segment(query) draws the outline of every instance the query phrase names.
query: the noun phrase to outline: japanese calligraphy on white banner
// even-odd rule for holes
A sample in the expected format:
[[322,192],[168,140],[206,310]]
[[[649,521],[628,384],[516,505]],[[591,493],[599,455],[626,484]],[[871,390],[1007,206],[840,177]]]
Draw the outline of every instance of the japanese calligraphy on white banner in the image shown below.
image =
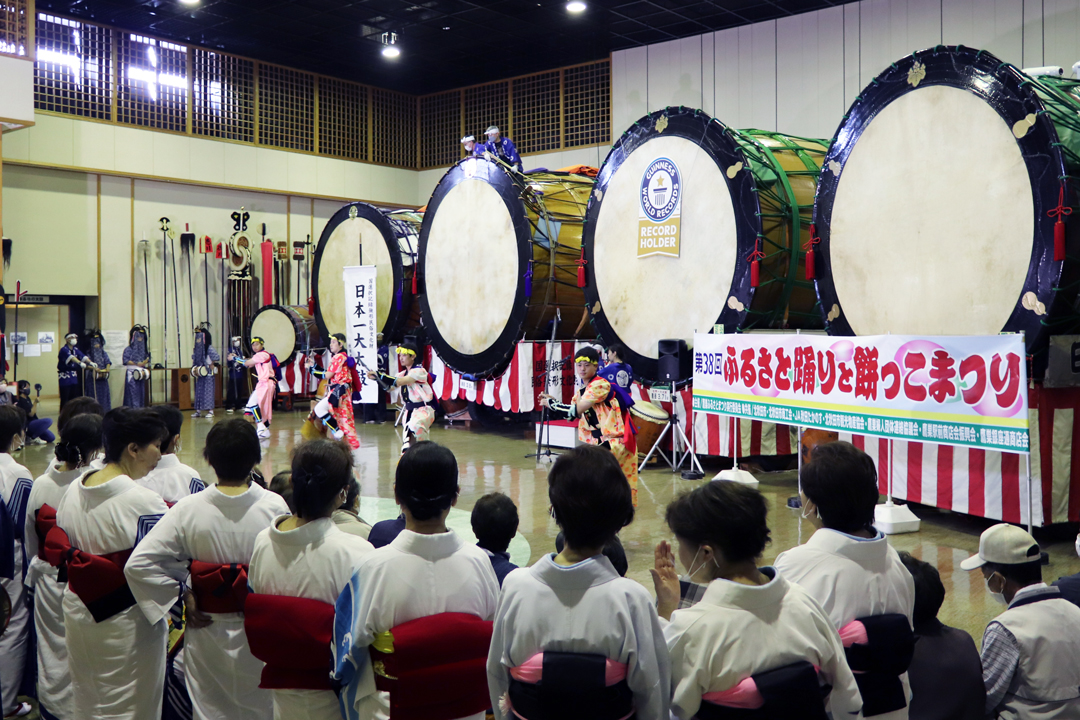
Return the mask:
[[695,336],[694,356],[693,407],[695,411],[882,437],[1021,453],[1029,452],[1028,417],[1028,384],[1024,342],[1021,335],[945,337],[877,336],[848,337],[784,334],[699,334]]
[[362,403],[375,403],[378,399],[378,388],[375,382],[366,377],[365,366],[373,370],[378,369],[378,356],[376,317],[376,287],[377,267],[368,265],[343,267],[345,306],[347,313],[345,333],[348,341],[347,350],[348,354],[357,360],[357,371],[363,383],[361,397]]

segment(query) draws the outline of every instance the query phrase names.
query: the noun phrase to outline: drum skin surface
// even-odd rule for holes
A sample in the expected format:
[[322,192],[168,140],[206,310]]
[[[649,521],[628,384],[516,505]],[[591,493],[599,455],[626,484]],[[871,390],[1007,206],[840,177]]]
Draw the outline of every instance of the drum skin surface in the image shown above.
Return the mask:
[[[586,262],[585,298],[596,330],[604,344],[621,343],[637,376],[647,381],[659,380],[658,341],[665,338],[682,339],[692,348],[694,334],[722,325],[727,332],[753,328],[821,328],[812,284],[805,280],[801,244],[808,239],[814,190],[826,142],[752,130],[737,132],[699,110],[670,107],[643,117],[620,138],[606,158],[589,202],[583,239]],[[638,257],[639,198],[645,171],[658,157],[674,161],[683,177],[679,257],[654,255]],[[752,286],[750,256],[757,249],[762,251],[759,286]],[[679,385],[692,378],[692,355],[680,359]]]
[[309,315],[307,306],[290,306],[268,305],[261,308],[253,317],[245,340],[250,348],[251,337],[261,337],[265,342],[264,350],[275,355],[282,366],[292,362],[297,352],[306,353],[311,349],[325,347],[314,319]]
[[[1063,197],[1066,208],[1076,204],[1073,191],[1063,187],[1062,177],[1075,174],[1080,145],[1073,131],[1080,105],[1073,93],[1075,81],[1033,78],[988,53],[957,45],[921,51],[896,62],[864,89],[837,130],[819,178],[814,218],[820,241],[816,257],[819,306],[829,334],[985,335],[1023,331],[1033,363],[1032,377],[1041,376],[1049,336],[1078,328],[1072,285],[1078,274],[1074,260],[1055,260],[1053,211]],[[1077,251],[1075,233],[1068,233],[1069,255]]]
[[345,330],[346,322],[343,276],[343,268],[362,264],[377,266],[376,291],[376,319],[383,344],[400,341],[408,328],[418,324],[412,291],[412,267],[419,225],[419,214],[390,212],[362,202],[355,202],[343,207],[334,214],[324,227],[315,250],[312,273],[312,293],[315,299],[316,319],[320,333],[325,338]]
[[419,240],[418,272],[423,290],[419,298],[423,326],[435,350],[448,366],[460,373],[481,377],[494,377],[508,365],[518,341],[550,338],[556,313],[562,318],[556,329],[556,339],[572,338],[585,312],[583,292],[575,285],[585,207],[594,182],[591,177],[563,172],[517,173],[485,157],[468,157],[456,164],[444,175],[428,203]]

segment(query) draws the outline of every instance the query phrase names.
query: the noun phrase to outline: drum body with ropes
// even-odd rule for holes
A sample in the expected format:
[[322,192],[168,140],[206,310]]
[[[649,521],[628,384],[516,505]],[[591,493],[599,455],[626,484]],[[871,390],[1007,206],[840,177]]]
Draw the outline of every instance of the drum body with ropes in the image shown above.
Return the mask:
[[829,334],[983,335],[1024,331],[1034,378],[1045,370],[1049,335],[1074,333],[1080,324],[1075,304],[1078,273],[1074,227],[1054,226],[1075,207],[1075,191],[1065,180],[1080,173],[1080,82],[1060,78],[1031,76],[985,52],[959,46],[925,50],[896,62],[864,89],[837,130],[819,181],[815,221],[821,244],[817,245],[817,292]]
[[[637,376],[649,382],[659,379],[658,340],[679,337],[692,346],[694,332],[709,332],[718,324],[729,330],[822,327],[812,284],[805,277],[803,244],[809,240],[814,193],[827,142],[756,130],[736,131],[698,110],[679,107],[662,110],[642,118],[619,139],[606,158],[590,201],[585,223],[586,301],[597,331],[604,344],[621,343]],[[660,230],[647,207],[665,188],[661,176],[681,195],[676,234],[660,235],[667,243],[656,241]],[[692,377],[692,353],[680,358],[679,385]]]
[[315,301],[316,320],[320,331],[327,338],[336,333],[345,331],[347,322],[342,269],[349,266],[376,265],[376,321],[381,345],[401,341],[408,330],[419,325],[419,310],[413,296],[413,274],[418,240],[423,214],[416,211],[389,211],[358,201],[343,207],[333,215],[324,228],[315,250],[312,277],[312,291]]
[[444,175],[429,201],[420,238],[419,271],[423,286],[420,302],[424,327],[437,354],[455,371],[488,378],[501,372],[511,359],[518,340],[550,339],[557,312],[560,319],[555,330],[556,339],[573,338],[587,319],[583,294],[576,281],[585,208],[594,184],[593,177],[567,172],[516,173],[500,162],[477,156],[463,159]]
[[268,305],[261,308],[253,317],[245,338],[246,347],[250,347],[251,337],[261,337],[265,342],[264,349],[277,357],[279,363],[284,366],[290,364],[294,359],[296,353],[307,353],[312,350],[326,347],[315,321],[309,312],[307,306],[290,306]]
[[648,401],[637,400],[630,410],[637,432],[637,450],[639,458],[643,458],[650,452],[669,420],[669,414],[662,408]]

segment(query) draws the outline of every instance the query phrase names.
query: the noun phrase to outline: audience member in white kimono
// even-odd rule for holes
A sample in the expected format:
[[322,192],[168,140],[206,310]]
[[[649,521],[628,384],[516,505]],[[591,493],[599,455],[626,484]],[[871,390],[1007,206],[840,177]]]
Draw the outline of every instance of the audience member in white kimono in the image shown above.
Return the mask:
[[[565,545],[559,555],[547,554],[532,566],[510,572],[504,580],[487,663],[490,699],[498,720],[515,716],[529,720],[555,720],[562,717],[588,717],[597,720],[618,720],[632,713],[639,720],[665,720],[669,719],[671,670],[666,643],[651,597],[640,584],[619,576],[601,549],[635,517],[630,488],[616,458],[605,448],[583,445],[561,455],[548,473],[549,496],[555,521],[564,533]],[[573,685],[562,695],[559,681]]]
[[[800,492],[803,516],[818,528],[806,543],[781,553],[775,560],[775,566],[784,578],[799,585],[821,604],[842,636],[854,620],[880,616],[905,616],[910,631],[914,604],[914,581],[884,535],[873,526],[876,505],[879,498],[876,470],[870,457],[849,443],[834,442],[815,447],[811,460],[803,466],[800,476]],[[866,674],[853,664],[862,691],[864,715],[885,720],[902,720],[908,717],[907,700],[910,696],[906,671],[899,673],[902,690],[895,690],[904,706],[895,710],[874,713],[880,698],[866,691]]]
[[0,584],[7,593],[11,602],[12,614],[6,630],[0,638],[0,715],[5,716],[26,710],[30,706],[17,700],[26,664],[32,613],[27,603],[27,593],[25,585],[24,539],[25,515],[33,481],[33,477],[27,469],[15,461],[11,454],[23,446],[26,414],[14,404],[0,405],[0,494],[9,511],[15,532],[14,559],[15,574],[12,579],[0,579]]
[[180,410],[173,405],[157,405],[150,409],[158,415],[168,428],[169,438],[162,448],[162,456],[157,466],[143,478],[138,481],[140,485],[158,493],[170,508],[182,498],[202,491],[206,486],[197,470],[180,462],[177,454],[181,449],[181,439],[180,435],[184,418]]
[[207,434],[204,457],[217,474],[217,483],[202,492],[181,499],[150,532],[129,559],[125,572],[133,593],[149,622],[155,623],[167,617],[182,586],[186,584],[185,676],[196,720],[267,720],[273,715],[271,693],[258,687],[263,664],[250,653],[243,625],[243,604],[247,594],[247,570],[257,535],[268,528],[277,517],[290,513],[283,499],[250,480],[250,472],[261,459],[261,448],[255,428],[245,420],[237,417],[214,425]]
[[44,559],[44,538],[56,523],[56,510],[70,485],[86,472],[102,447],[102,420],[100,416],[86,414],[68,420],[55,447],[57,464],[52,465],[46,473],[34,481],[27,508],[25,526],[25,548],[29,563],[26,583],[34,592],[34,618],[37,637],[37,688],[39,705],[43,718],[71,718],[74,708],[63,612],[63,600],[66,584],[58,579],[58,570]]
[[825,717],[825,707],[819,684],[833,687],[829,696],[834,718],[860,718],[861,696],[838,634],[824,610],[805,590],[787,580],[772,567],[758,567],[756,562],[769,540],[766,500],[758,491],[736,482],[713,481],[673,500],[666,509],[666,520],[676,539],[680,563],[690,571],[700,565],[709,581],[702,600],[688,608],[679,609],[680,585],[671,551],[663,568],[653,571],[660,615],[671,620],[664,628],[671,659],[673,692],[672,710],[680,719],[689,720],[703,710],[732,707],[758,710],[772,717],[794,718]]
[[[388,717],[391,703],[407,702],[414,707],[422,698],[399,698],[377,689],[368,647],[379,647],[379,636],[396,638],[398,625],[430,617],[434,624],[444,624],[443,613],[462,613],[487,622],[494,617],[500,588],[487,554],[448,529],[445,521],[459,494],[457,459],[449,449],[429,441],[419,441],[407,449],[397,464],[394,487],[395,499],[405,516],[405,528],[391,543],[365,556],[337,606],[336,639],[346,642],[348,633],[352,634],[346,654],[339,653],[335,664],[345,688],[342,693],[342,711],[348,719],[369,720]],[[487,703],[482,671],[477,676],[478,691],[474,697],[449,697],[437,692],[425,699],[433,704],[473,706],[477,707],[456,717],[483,718]],[[484,652],[452,658],[454,662],[476,661],[482,669]],[[490,637],[490,624],[475,623],[471,628]],[[355,668],[352,674],[341,672],[349,663]],[[458,643],[465,647],[474,636]]]
[[[341,720],[338,698],[330,684],[329,670],[332,660],[330,644],[335,603],[364,555],[374,549],[366,539],[340,531],[330,518],[336,508],[344,503],[353,474],[352,455],[348,446],[332,440],[315,440],[296,447],[292,461],[293,505],[296,515],[279,517],[256,538],[248,575],[251,590],[245,606],[245,628],[252,653],[265,664],[260,687],[272,689],[274,720]],[[307,658],[308,665],[300,667]]]
[[111,410],[102,421],[105,468],[84,475],[70,486],[57,508],[57,525],[46,537],[46,553],[51,562],[62,561],[68,580],[63,606],[74,699],[74,719],[144,720],[161,715],[166,661],[167,627],[164,621],[151,624],[137,606],[123,574],[123,567],[132,551],[168,509],[159,496],[135,482],[155,466],[168,431],[157,415],[148,410],[122,407]]

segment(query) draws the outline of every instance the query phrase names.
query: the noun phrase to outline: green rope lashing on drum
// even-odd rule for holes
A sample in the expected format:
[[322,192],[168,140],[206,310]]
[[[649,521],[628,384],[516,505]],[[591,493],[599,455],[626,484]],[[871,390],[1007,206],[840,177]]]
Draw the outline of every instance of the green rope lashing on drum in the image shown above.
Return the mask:
[[982,48],[976,53],[976,55],[974,59],[976,62],[980,59],[981,55],[985,52]]

